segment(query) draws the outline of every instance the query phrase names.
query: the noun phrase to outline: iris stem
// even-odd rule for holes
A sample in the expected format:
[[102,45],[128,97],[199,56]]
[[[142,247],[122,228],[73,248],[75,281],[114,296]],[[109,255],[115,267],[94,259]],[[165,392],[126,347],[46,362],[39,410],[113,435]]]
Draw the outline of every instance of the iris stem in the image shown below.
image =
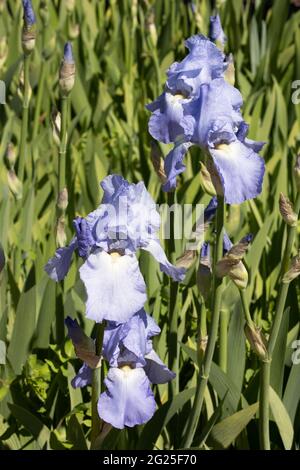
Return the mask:
[[192,444],[197,427],[203,404],[203,402],[214,353],[218,334],[223,284],[223,279],[218,278],[216,275],[216,265],[223,255],[224,214],[225,210],[224,198],[218,195],[218,204],[216,218],[216,244],[214,252],[213,271],[212,307],[212,317],[207,346],[203,361],[202,368],[199,372],[195,398],[193,404],[189,417],[186,436],[183,441],[183,448],[189,448]]
[[[274,320],[269,339],[267,348],[268,356],[268,361],[262,362],[260,374],[259,417],[260,445],[263,450],[270,450],[269,421],[269,400],[270,374],[272,358],[282,320],[289,287],[289,283],[283,283],[282,278],[289,268],[289,265],[296,233],[297,231],[297,227],[288,226],[287,231],[287,240],[281,267],[281,282],[274,316]],[[300,205],[300,192],[298,191],[294,208],[295,213],[299,215]]]
[[18,177],[22,184],[23,182],[24,176],[25,162],[27,146],[28,126],[29,102],[30,84],[29,79],[29,75],[30,55],[25,53],[24,58],[24,93],[23,98],[22,117],[22,121],[20,143],[20,148],[18,170]]
[[250,327],[254,326],[254,323],[251,317],[248,304],[247,294],[246,289],[240,289],[239,291],[244,314],[245,316],[246,321],[249,325]]
[[[97,406],[100,394],[101,394],[101,373],[102,365],[100,361],[100,366],[93,370],[92,385],[91,413],[92,417],[91,442],[91,449],[94,448],[96,440],[99,435],[101,431],[101,420],[99,416]],[[96,340],[96,354],[101,357],[102,355],[102,350],[104,331],[105,326],[104,322],[97,325]]]
[[34,119],[32,135],[32,141],[34,142],[37,136],[40,122],[40,114],[41,106],[44,90],[44,86],[46,74],[46,61],[43,57],[42,61],[40,74],[38,87],[38,91],[36,101],[35,111],[34,115]]
[[227,367],[228,345],[228,330],[229,316],[227,311],[223,309],[220,313],[220,331],[219,352],[219,365],[221,369],[226,373]]
[[65,187],[66,181],[65,183],[66,161],[67,137],[67,127],[68,105],[68,97],[62,97],[61,102],[61,129],[60,138],[59,161],[59,167],[58,190],[59,194]]

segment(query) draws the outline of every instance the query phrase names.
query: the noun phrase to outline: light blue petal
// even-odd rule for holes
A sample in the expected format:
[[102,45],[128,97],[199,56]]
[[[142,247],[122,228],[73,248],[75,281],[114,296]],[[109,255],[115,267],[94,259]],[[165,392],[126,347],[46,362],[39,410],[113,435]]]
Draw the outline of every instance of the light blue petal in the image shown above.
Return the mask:
[[74,237],[69,246],[57,249],[54,256],[49,260],[44,269],[52,280],[58,282],[64,279],[68,272],[70,267],[71,263],[72,256],[74,251],[77,247],[77,239]]
[[98,250],[90,255],[79,271],[81,279],[84,283],[87,293],[86,314],[87,318],[100,322],[107,320],[113,321],[121,323],[125,322],[139,310],[141,309],[146,301],[146,288],[144,280],[140,272],[137,260],[134,255],[130,255],[119,256],[116,254],[111,255],[103,251]]
[[180,174],[185,171],[185,166],[183,163],[183,159],[188,150],[192,143],[180,143],[173,148],[169,153],[166,158],[164,167],[167,178],[167,182],[164,184],[163,189],[164,191],[168,192],[176,188],[176,177]]
[[210,26],[209,35],[211,40],[215,42],[220,42],[224,47],[224,45],[227,40],[226,36],[223,30],[219,14],[212,16],[210,16]]
[[168,369],[167,367],[161,360],[153,349],[146,356],[146,365],[144,369],[151,383],[156,384],[161,384],[166,383],[172,380],[176,377],[176,374]]
[[186,271],[184,268],[178,268],[169,262],[163,249],[158,238],[154,239],[153,238],[149,240],[147,245],[143,247],[144,250],[150,252],[155,259],[160,263],[160,267],[161,271],[170,276],[176,281],[181,281],[184,279]]
[[71,384],[73,388],[82,388],[92,383],[92,370],[85,362],[82,367],[80,369],[77,375],[72,379]]
[[111,368],[105,380],[105,384],[107,388],[105,392],[101,394],[98,403],[98,412],[101,419],[110,424],[115,428],[122,429],[126,426],[131,427],[145,423],[151,419],[156,409],[156,405],[153,393],[150,387],[150,382],[142,368],[130,369],[127,365],[123,368]]
[[228,145],[226,144],[210,149],[215,165],[220,177],[226,202],[230,204],[238,204],[248,199],[254,198],[260,194],[262,189],[262,185],[265,168],[263,159],[249,147],[239,141],[235,141]]

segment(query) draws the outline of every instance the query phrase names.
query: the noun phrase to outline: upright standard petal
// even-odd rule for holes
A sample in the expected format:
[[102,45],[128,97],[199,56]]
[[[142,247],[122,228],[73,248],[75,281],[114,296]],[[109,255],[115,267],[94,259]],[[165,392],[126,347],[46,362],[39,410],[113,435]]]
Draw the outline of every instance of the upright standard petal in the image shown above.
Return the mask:
[[57,249],[54,256],[49,260],[44,269],[52,280],[58,282],[64,279],[68,272],[70,267],[72,256],[74,251],[77,247],[77,239],[74,237],[69,246]]
[[115,321],[121,323],[125,322],[139,310],[141,309],[146,301],[146,288],[144,280],[140,272],[137,260],[134,255],[127,255],[121,256],[116,253],[109,254],[103,251],[98,250],[90,255],[80,269],[80,276],[85,285],[87,293],[86,314],[87,317],[98,322],[105,320]]
[[185,169],[185,165],[183,163],[183,159],[189,148],[193,144],[184,142],[178,144],[170,151],[165,160],[165,171],[167,178],[167,182],[164,184],[163,189],[164,191],[168,192],[176,188],[176,178],[179,174],[183,173]]
[[215,165],[220,177],[226,202],[230,204],[240,204],[246,200],[258,196],[261,192],[265,167],[263,159],[248,146],[237,140],[228,144],[221,144],[209,149]]
[[209,36],[212,41],[219,43],[223,46],[227,40],[226,36],[223,30],[219,14],[215,15],[210,17],[210,23]]
[[161,384],[166,383],[172,380],[176,377],[176,374],[168,369],[167,367],[161,360],[153,349],[145,357],[146,361],[146,365],[144,369],[151,383],[156,384]]
[[80,369],[77,375],[72,379],[71,384],[73,388],[82,388],[92,383],[92,370],[85,362],[82,367]]
[[163,249],[158,238],[151,238],[147,244],[142,248],[152,254],[153,257],[160,263],[160,267],[161,271],[170,276],[176,281],[181,281],[184,279],[186,271],[184,268],[178,268],[169,262]]
[[77,217],[73,222],[76,233],[78,245],[78,252],[80,257],[85,258],[87,257],[91,249],[95,242],[92,233],[91,227],[87,219],[81,217]]
[[110,424],[115,428],[122,429],[126,426],[131,427],[145,423],[151,419],[155,411],[156,407],[155,399],[150,387],[150,382],[142,368],[131,369],[128,365],[121,368],[111,368],[105,380],[105,384],[107,388],[105,392],[101,394],[98,403],[98,412],[101,419]]

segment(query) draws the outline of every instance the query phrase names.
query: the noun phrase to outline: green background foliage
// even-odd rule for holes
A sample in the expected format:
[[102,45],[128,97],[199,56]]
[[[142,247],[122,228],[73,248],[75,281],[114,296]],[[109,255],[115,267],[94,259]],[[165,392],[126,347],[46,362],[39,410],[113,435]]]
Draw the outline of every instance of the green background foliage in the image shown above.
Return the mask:
[[[109,173],[119,173],[132,182],[143,180],[155,201],[162,204],[166,199],[150,159],[150,137],[147,130],[149,113],[144,106],[162,92],[168,66],[185,55],[184,39],[195,33],[207,34],[212,5],[208,0],[195,0],[196,15],[188,1],[178,0],[128,1],[81,0],[76,2],[75,10],[68,15],[65,1],[48,1],[49,21],[46,28],[42,28],[38,0],[33,1],[38,20],[37,46],[30,63],[30,80],[32,91],[30,102],[29,134],[22,199],[15,197],[8,177],[7,146],[11,142],[19,155],[22,108],[21,2],[1,0],[0,5],[0,78],[6,83],[6,105],[0,105],[0,241],[7,261],[0,275],[0,449],[87,449],[91,423],[90,388],[73,390],[70,382],[80,365],[64,327],[64,316],[76,318],[89,335],[93,329],[93,323],[85,318],[85,292],[78,275],[79,259],[75,259],[69,274],[63,283],[57,285],[46,277],[43,267],[55,249],[55,238],[58,150],[52,135],[51,112],[59,106],[58,71],[65,41],[71,39],[76,63],[76,82],[70,98],[66,184],[70,195],[67,213],[67,238],[72,238],[72,221],[76,215],[85,215],[96,207],[102,198],[99,181]],[[227,209],[226,229],[235,242],[250,231],[255,237],[246,257],[250,280],[249,296],[252,319],[265,331],[269,331],[277,292],[281,255],[285,242],[285,229],[278,210],[279,193],[284,191],[293,201],[295,193],[292,171],[299,145],[300,106],[292,103],[292,82],[300,78],[300,11],[287,0],[262,1],[223,0],[218,2],[223,25],[228,39],[225,51],[234,54],[236,83],[244,99],[243,116],[250,125],[250,138],[266,141],[262,154],[266,162],[266,173],[262,194],[256,199]],[[238,289],[227,279],[221,309],[229,315],[228,340],[228,364],[226,373],[219,368],[217,347],[205,400],[205,410],[201,416],[193,447],[204,449],[217,448],[258,449],[257,403],[259,361],[250,350],[244,336],[244,322]],[[168,400],[168,385],[155,385],[155,394],[159,407],[153,419],[145,425],[132,429],[109,431],[101,446],[108,449],[168,449],[176,447],[181,440],[195,391],[197,372],[197,315],[199,304],[195,261],[179,290],[176,302],[179,318],[176,342],[178,350],[177,377],[175,381],[173,398]],[[296,280],[290,287],[286,309],[274,355],[271,373],[271,438],[275,449],[297,448],[300,444],[300,365],[292,364],[292,342],[299,337],[299,284]],[[167,360],[168,350],[167,326],[170,291],[168,281],[159,271],[157,264],[145,253],[140,253],[140,263],[148,291],[147,309],[159,323],[163,333],[155,339],[155,348],[163,360]],[[199,175],[201,152],[194,149],[186,159],[187,169],[179,181],[176,197],[179,204],[207,203],[210,197],[202,191]],[[39,116],[35,115],[42,63],[45,76]],[[175,246],[177,259],[185,249],[184,240],[177,240]],[[33,133],[35,118],[38,123],[38,133]],[[165,156],[169,147],[162,144],[161,150]],[[157,44],[153,35],[153,19],[157,37]]]

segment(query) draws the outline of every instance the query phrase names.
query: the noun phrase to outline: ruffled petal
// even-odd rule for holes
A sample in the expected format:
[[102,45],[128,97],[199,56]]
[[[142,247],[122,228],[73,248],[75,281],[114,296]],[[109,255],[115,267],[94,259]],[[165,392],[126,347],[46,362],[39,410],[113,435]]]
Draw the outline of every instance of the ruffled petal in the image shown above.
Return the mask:
[[103,251],[99,250],[88,257],[86,261],[80,269],[80,276],[85,285],[87,293],[86,314],[87,317],[98,322],[105,320],[115,321],[121,323],[125,322],[139,310],[141,309],[146,301],[146,288],[144,280],[140,272],[136,257],[132,255],[128,255],[120,256],[115,253],[111,255]]
[[154,102],[147,106],[149,110],[154,111],[149,121],[149,132],[153,138],[162,142],[167,143],[174,142],[181,138],[185,138],[187,141],[193,134],[194,130],[194,120],[191,116],[185,115],[185,106],[187,101],[182,94],[173,94],[167,91],[166,91]]
[[182,143],[177,145],[170,151],[165,160],[165,166],[164,164],[165,171],[167,178],[167,182],[163,185],[163,190],[167,192],[172,190],[176,188],[176,177],[180,174],[185,171],[185,166],[183,163],[183,159],[188,150],[192,143]]
[[153,349],[146,356],[146,365],[144,369],[151,383],[156,384],[161,384],[166,383],[172,380],[176,377],[176,374],[168,369],[167,367],[161,360]]
[[87,257],[89,253],[91,248],[94,244],[94,241],[91,228],[87,220],[78,216],[73,222],[76,233],[78,245],[78,250],[79,256],[83,258]]
[[131,369],[127,366],[120,368],[111,368],[105,380],[105,384],[107,388],[105,392],[101,394],[98,403],[98,412],[101,419],[110,424],[115,428],[122,429],[126,426],[131,427],[145,423],[151,419],[156,409],[156,405],[153,393],[150,387],[150,382],[142,368]]
[[220,176],[226,202],[230,204],[238,204],[248,199],[254,198],[259,195],[262,189],[262,185],[265,168],[263,159],[249,147],[238,141],[227,144],[223,144],[213,148],[209,149],[214,161],[215,166]]
[[64,279],[68,272],[70,267],[72,256],[74,251],[77,247],[77,239],[74,237],[69,246],[60,248],[57,249],[54,256],[49,260],[44,269],[52,280],[58,282]]
[[153,238],[149,240],[147,245],[142,248],[146,251],[150,252],[155,259],[160,263],[160,267],[161,271],[170,276],[176,281],[181,281],[184,279],[186,271],[184,268],[178,268],[169,262],[163,249],[158,239],[153,239]]
[[85,362],[82,367],[80,369],[77,375],[72,379],[71,384],[73,388],[82,388],[92,383],[92,370]]

